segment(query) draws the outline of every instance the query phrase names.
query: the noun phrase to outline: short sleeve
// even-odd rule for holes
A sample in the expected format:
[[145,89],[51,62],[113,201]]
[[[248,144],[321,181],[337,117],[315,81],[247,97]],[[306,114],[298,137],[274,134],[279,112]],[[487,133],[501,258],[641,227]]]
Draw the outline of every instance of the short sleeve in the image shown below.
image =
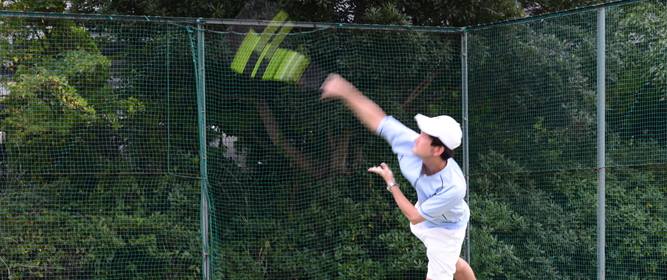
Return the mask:
[[385,139],[390,145],[394,153],[403,155],[408,154],[412,155],[412,149],[414,145],[415,141],[419,134],[407,127],[391,116],[387,116],[381,120],[376,133],[378,135]]

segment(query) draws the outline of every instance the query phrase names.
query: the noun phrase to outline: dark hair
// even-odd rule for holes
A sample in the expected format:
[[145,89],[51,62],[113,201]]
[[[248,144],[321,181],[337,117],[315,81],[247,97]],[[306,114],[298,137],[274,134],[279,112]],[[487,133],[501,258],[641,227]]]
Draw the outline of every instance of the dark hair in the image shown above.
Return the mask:
[[444,144],[439,138],[428,135],[432,139],[431,146],[438,147],[442,147],[444,148],[444,152],[440,155],[441,158],[446,161],[454,156],[455,152],[444,145]]

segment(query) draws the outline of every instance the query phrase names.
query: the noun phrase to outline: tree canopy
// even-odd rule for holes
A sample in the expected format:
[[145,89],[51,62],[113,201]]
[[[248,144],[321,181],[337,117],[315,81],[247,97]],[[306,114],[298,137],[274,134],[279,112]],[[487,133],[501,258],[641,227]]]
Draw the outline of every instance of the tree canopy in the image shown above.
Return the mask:
[[[449,26],[460,27],[515,19],[560,11],[607,2],[603,0],[578,0],[574,1],[546,0],[537,1],[527,0],[490,0],[468,1],[433,0],[400,0],[396,1],[376,0],[348,0],[344,1],[328,0],[278,0],[278,4],[289,13],[292,20],[311,22],[339,22],[369,24],[385,24],[427,26]],[[166,0],[141,0],[137,1],[125,0],[118,1],[106,0],[48,0],[42,1],[33,0],[29,1],[8,1],[3,4],[10,9],[24,11],[92,13],[130,15],[148,15],[172,17],[236,18],[248,0],[198,0],[188,1]]]

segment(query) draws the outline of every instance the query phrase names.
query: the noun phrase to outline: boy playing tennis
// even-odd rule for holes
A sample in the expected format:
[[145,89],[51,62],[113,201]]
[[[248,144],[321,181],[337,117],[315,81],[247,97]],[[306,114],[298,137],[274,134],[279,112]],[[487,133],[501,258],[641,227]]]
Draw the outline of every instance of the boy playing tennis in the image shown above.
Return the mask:
[[379,106],[365,96],[349,82],[337,74],[331,74],[321,87],[323,99],[341,99],[368,129],[387,140],[398,157],[401,170],[405,178],[409,180],[418,193],[418,203],[413,206],[403,194],[394,179],[393,174],[385,162],[368,170],[381,176],[388,184],[387,188],[392,194],[397,204],[410,222],[411,231],[425,244],[429,261],[428,266],[427,279],[437,280],[442,279],[475,279],[472,269],[459,255],[465,235],[466,227],[470,216],[468,206],[464,199],[466,192],[466,181],[458,164],[453,160],[454,150],[461,144],[462,132],[460,126],[453,118],[446,116],[431,118],[418,114],[415,118],[421,131],[420,135],[385,113]]

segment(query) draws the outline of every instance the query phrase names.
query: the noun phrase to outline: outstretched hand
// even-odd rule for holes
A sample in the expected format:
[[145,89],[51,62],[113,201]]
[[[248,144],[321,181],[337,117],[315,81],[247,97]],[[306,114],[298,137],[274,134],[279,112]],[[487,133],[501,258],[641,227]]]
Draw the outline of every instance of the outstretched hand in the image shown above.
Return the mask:
[[342,97],[356,89],[351,83],[338,74],[330,74],[324,82],[320,88],[323,92],[320,99],[325,99],[338,98]]
[[393,173],[390,169],[387,164],[383,162],[380,166],[375,166],[368,169],[369,172],[375,173],[381,176],[386,182],[388,184],[394,181],[394,178]]
[[376,132],[379,125],[383,118],[387,117],[386,113],[375,103],[367,97],[352,84],[339,75],[337,74],[330,74],[321,87],[322,91],[321,99],[341,99],[343,102],[372,133]]

